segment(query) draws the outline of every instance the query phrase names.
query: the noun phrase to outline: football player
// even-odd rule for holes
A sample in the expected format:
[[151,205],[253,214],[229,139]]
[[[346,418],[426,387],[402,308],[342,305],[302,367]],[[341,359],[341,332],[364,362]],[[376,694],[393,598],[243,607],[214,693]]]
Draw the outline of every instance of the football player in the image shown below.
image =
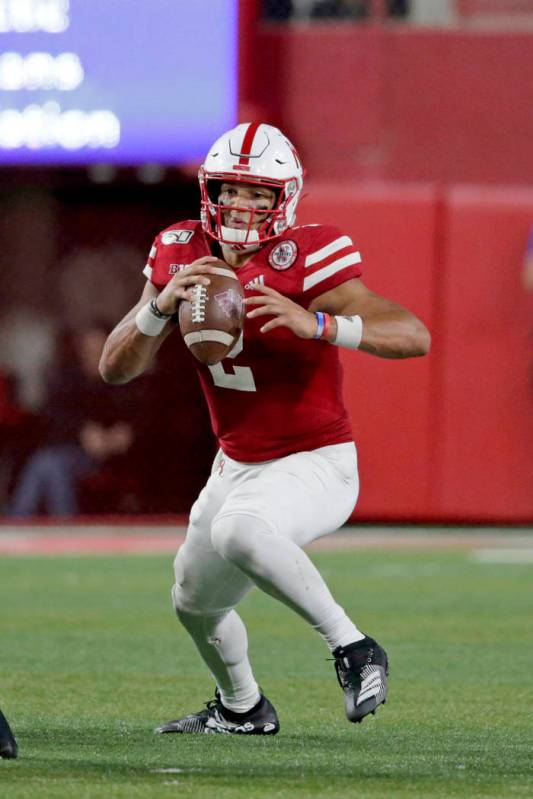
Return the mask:
[[361,280],[360,254],[349,236],[331,225],[296,225],[296,212],[303,185],[303,169],[295,148],[279,129],[266,124],[246,123],[226,133],[215,142],[200,169],[201,219],[176,222],[155,238],[144,272],[147,281],[141,298],[109,336],[101,358],[101,374],[107,382],[124,383],[147,369],[163,339],[176,329],[172,319],[182,299],[190,299],[194,283],[208,284],[212,261],[220,257],[234,269],[244,289],[247,314],[242,337],[226,359],[212,367],[195,362],[220,447],[209,478],[192,509],[187,535],[175,559],[174,607],[216,683],[215,697],[203,710],[159,726],[159,733],[276,734],[280,727],[275,708],[260,691],[247,656],[247,631],[235,607],[254,585],[291,608],[316,630],[331,650],[349,721],[359,722],[386,700],[388,661],[384,649],[355,625],[335,599],[302,547],[339,527],[350,517],[358,496],[357,454],[342,396],[339,346],[385,358],[406,358],[427,354],[431,340],[425,325],[405,308],[372,292]]

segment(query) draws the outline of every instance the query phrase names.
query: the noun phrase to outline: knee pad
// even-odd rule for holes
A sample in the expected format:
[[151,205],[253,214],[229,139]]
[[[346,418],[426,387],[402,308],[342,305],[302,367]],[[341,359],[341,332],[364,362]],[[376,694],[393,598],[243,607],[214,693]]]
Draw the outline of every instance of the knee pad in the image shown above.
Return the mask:
[[184,623],[184,616],[202,614],[209,609],[209,598],[206,592],[202,592],[199,585],[195,584],[194,580],[188,579],[185,574],[184,564],[180,560],[179,553],[174,562],[175,582],[171,589],[171,597],[174,610],[179,619]]
[[182,619],[182,614],[189,613],[201,612],[201,607],[198,601],[199,597],[194,582],[186,578],[186,566],[184,562],[186,559],[181,554],[181,549],[175,559],[174,564],[175,582],[171,589],[171,596],[174,609],[179,618]]

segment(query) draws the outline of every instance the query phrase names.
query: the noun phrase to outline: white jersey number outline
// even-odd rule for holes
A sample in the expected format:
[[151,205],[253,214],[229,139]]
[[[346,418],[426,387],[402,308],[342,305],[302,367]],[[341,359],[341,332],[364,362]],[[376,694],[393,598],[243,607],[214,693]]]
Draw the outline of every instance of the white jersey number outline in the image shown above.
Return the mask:
[[[232,366],[232,372],[227,372],[224,370],[223,361],[208,367],[212,375],[214,383],[217,387],[227,388],[240,391],[255,392],[257,391],[251,367]],[[243,333],[242,330],[240,336],[233,349],[228,354],[225,358],[234,358],[242,352],[243,348]]]

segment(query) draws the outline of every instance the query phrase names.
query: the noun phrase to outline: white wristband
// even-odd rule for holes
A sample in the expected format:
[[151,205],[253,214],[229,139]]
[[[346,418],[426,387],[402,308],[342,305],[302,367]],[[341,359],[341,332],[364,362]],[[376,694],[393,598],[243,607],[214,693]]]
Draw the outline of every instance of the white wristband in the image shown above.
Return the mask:
[[358,314],[351,316],[335,316],[337,324],[337,332],[335,340],[332,343],[339,346],[351,349],[357,349],[361,343],[363,332],[363,320]]
[[150,308],[150,302],[148,302],[139,310],[135,318],[135,322],[139,330],[145,335],[155,337],[159,335],[163,330],[168,322],[168,318],[159,318],[154,315]]

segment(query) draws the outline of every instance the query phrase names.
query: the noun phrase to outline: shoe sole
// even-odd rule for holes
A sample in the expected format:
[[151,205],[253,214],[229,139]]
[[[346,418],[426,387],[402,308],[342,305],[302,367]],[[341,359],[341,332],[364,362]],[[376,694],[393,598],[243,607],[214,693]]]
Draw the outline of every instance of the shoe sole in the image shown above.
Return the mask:
[[253,735],[276,735],[280,729],[279,721],[266,721],[260,726],[255,727],[243,725],[235,728],[229,729],[221,727],[201,726],[198,724],[194,729],[179,729],[179,723],[162,725],[154,729],[154,734],[183,734],[187,735],[192,734],[210,734]]
[[360,723],[369,715],[375,715],[377,708],[387,703],[385,698],[379,704],[373,703],[369,700],[356,708],[358,714],[352,713],[353,705],[349,705],[348,700],[345,704],[346,716],[351,723]]
[[260,729],[250,730],[228,730],[207,728],[203,730],[194,731],[190,730],[163,730],[159,728],[154,729],[154,733],[160,735],[172,734],[187,735],[209,734],[222,735],[255,735],[272,736],[278,734],[280,727],[265,731]]

